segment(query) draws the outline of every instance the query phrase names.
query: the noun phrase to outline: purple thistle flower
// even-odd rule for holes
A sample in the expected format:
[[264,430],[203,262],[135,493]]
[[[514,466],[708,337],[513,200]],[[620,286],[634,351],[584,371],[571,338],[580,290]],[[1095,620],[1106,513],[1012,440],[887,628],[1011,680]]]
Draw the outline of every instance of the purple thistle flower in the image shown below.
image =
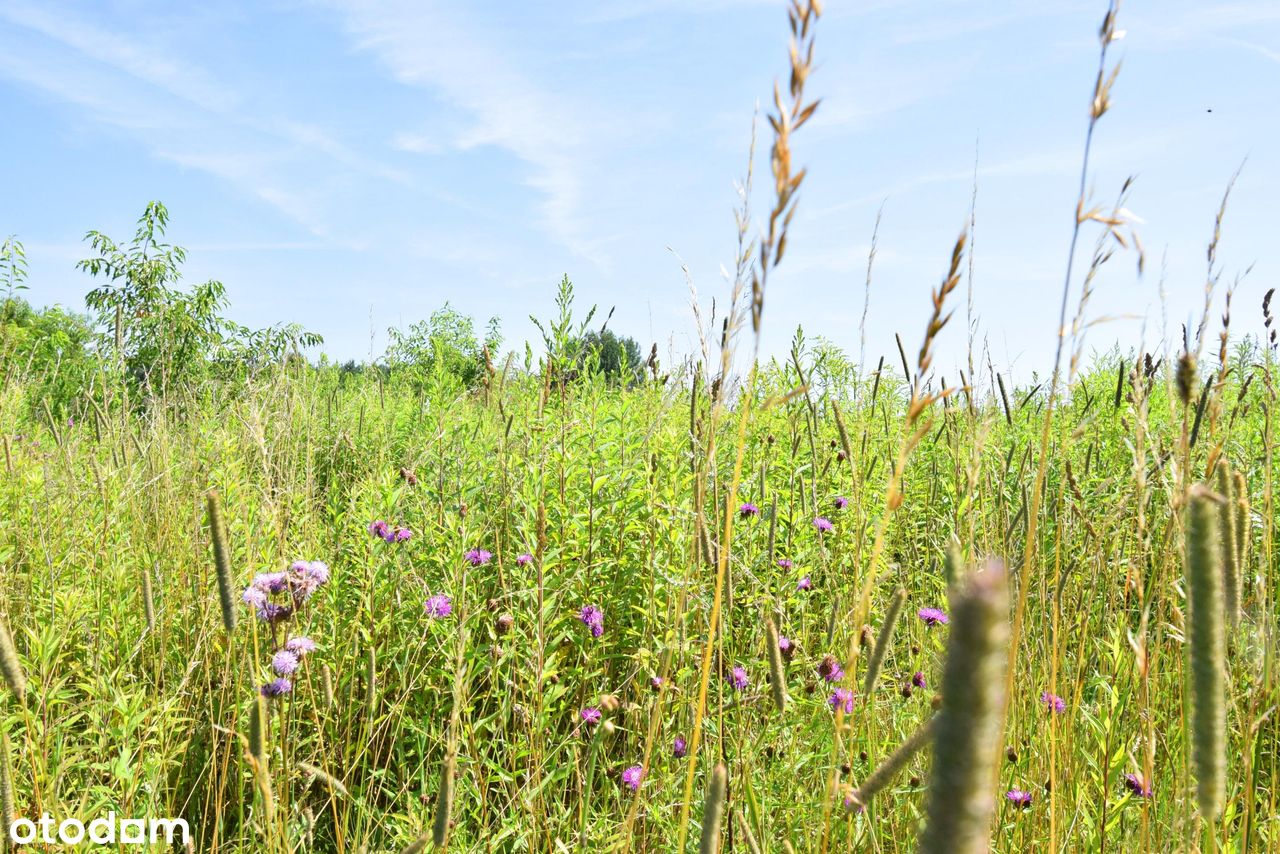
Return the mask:
[[1153,791],[1149,783],[1146,782],[1143,777],[1136,774],[1128,773],[1124,775],[1124,784],[1136,797],[1143,798],[1148,798],[1152,797]]
[[282,677],[266,683],[261,687],[260,691],[263,696],[269,699],[275,699],[291,692],[292,688],[292,683],[287,679]]
[[326,584],[330,577],[329,567],[322,561],[296,561],[290,569],[313,582],[317,586]]
[[292,606],[275,603],[267,601],[257,609],[257,615],[259,619],[265,622],[274,624],[288,619],[292,615],[293,611]]
[[1065,700],[1061,697],[1047,691],[1043,691],[1040,697],[1041,701],[1051,712],[1060,713],[1064,712],[1066,708]]
[[602,717],[601,711],[597,708],[593,707],[585,707],[580,710],[580,715],[583,722],[586,726],[593,726],[599,723]]
[[627,786],[634,791],[638,790],[644,778],[644,768],[640,765],[633,765],[624,770],[621,776],[622,782]]
[[403,527],[397,527],[389,536],[387,539],[388,542],[401,542],[408,541],[413,535],[411,530]]
[[487,564],[493,557],[492,553],[486,550],[477,548],[468,551],[465,555],[465,559],[473,566],[479,566]]
[[369,524],[368,529],[371,535],[387,540],[391,530],[389,524],[383,520],[375,520]]
[[289,583],[286,573],[282,572],[273,572],[269,573],[261,573],[255,576],[252,586],[265,593],[281,593],[288,589]]
[[272,668],[278,676],[287,676],[296,671],[299,665],[299,659],[295,654],[287,649],[283,649],[276,652],[272,658]]
[[451,598],[447,595],[442,593],[437,593],[428,598],[424,606],[426,611],[427,615],[433,619],[441,619],[450,615],[452,610]]
[[579,616],[580,620],[589,628],[593,637],[599,638],[604,633],[603,620],[603,612],[597,607],[593,605],[587,605],[582,607]]
[[828,701],[833,710],[837,710],[842,706],[846,714],[852,713],[854,706],[854,695],[852,690],[848,688],[836,688]]
[[260,609],[267,604],[267,593],[257,587],[251,586],[244,590],[242,596],[242,600],[245,604],[255,608]]
[[779,558],[777,561],[777,567],[784,569],[790,569],[793,567],[793,563],[790,559],[784,558]]
[[752,503],[748,502],[742,504],[739,509],[739,514],[741,518],[746,518],[753,517],[759,514],[759,508]]
[[663,677],[655,675],[650,678],[650,685],[653,690],[659,690],[662,686],[664,682]]
[[818,531],[824,533],[832,531],[834,526],[831,521],[824,517],[817,517],[813,520],[813,524]]
[[779,636],[778,646],[782,656],[785,661],[790,662],[796,653],[797,649],[795,643],[785,636]]
[[797,584],[797,591],[808,591],[812,589],[813,585],[809,576],[803,576]]
[[749,684],[749,678],[746,669],[739,665],[735,665],[732,670],[730,681],[734,689],[740,691],[745,690]]
[[285,649],[291,652],[300,659],[317,649],[317,645],[311,638],[304,636],[297,636],[289,639],[285,645]]
[[829,683],[833,683],[841,681],[844,676],[844,671],[835,656],[831,654],[826,654],[817,666],[816,671],[819,676]]
[[1030,792],[1014,788],[1010,790],[1006,793],[1006,798],[1012,805],[1022,809],[1029,809],[1032,805],[1033,797]]
[[685,757],[687,753],[687,743],[683,737],[678,736],[674,738],[673,753],[674,758],[679,759]]
[[516,557],[516,564],[520,566],[525,566],[533,561],[533,556],[531,553],[525,552]]
[[837,496],[834,500],[834,507],[838,510],[844,510],[848,504],[848,498],[841,496]]
[[911,681],[914,686],[920,688],[926,688],[926,680],[924,674],[918,671],[913,674]]
[[918,610],[918,616],[927,626],[944,625],[949,622],[949,616],[943,611],[936,608],[923,608]]

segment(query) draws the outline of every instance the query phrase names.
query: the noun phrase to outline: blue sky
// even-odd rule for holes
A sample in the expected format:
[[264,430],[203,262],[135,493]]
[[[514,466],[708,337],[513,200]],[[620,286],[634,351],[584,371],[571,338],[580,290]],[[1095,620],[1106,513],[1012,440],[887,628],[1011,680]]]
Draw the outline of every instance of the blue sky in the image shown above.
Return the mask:
[[[720,268],[733,266],[735,182],[745,171],[752,114],[785,66],[786,20],[780,0],[604,0],[588,3],[352,1],[165,3],[125,0],[81,4],[0,0],[0,232],[22,238],[30,252],[32,301],[80,307],[90,280],[74,269],[90,227],[126,238],[148,199],[163,199],[173,216],[170,238],[190,249],[186,280],[222,279],[237,320],[254,326],[293,320],[325,335],[325,351],[340,359],[381,354],[388,326],[421,320],[446,301],[481,321],[498,314],[511,347],[535,335],[528,314],[550,315],[556,281],[568,272],[583,303],[617,308],[612,327],[669,356],[697,347],[683,258],[703,302],[728,297]],[[1022,378],[1049,364],[1104,5],[1099,2],[830,2],[819,26],[811,92],[824,100],[815,120],[795,138],[795,157],[810,169],[787,253],[766,299],[764,353],[784,353],[796,324],[857,354],[868,244],[878,208],[884,203],[868,325],[868,360],[895,354],[894,331],[915,351],[952,244],[968,217],[976,151],[978,179],[974,291],[980,336],[998,367],[1011,364]],[[1280,5],[1270,1],[1132,0],[1121,9],[1123,71],[1097,137],[1090,184],[1099,203],[1111,200],[1126,175],[1138,175],[1130,202],[1149,258],[1141,279],[1131,256],[1117,259],[1100,281],[1089,316],[1112,319],[1089,332],[1093,345],[1158,339],[1164,313],[1172,327],[1198,315],[1204,298],[1205,249],[1221,193],[1234,170],[1248,158],[1228,212],[1221,252],[1225,282],[1249,267],[1232,312],[1238,331],[1260,329],[1259,300],[1280,272]],[[964,357],[963,289],[957,321],[944,334],[937,363],[944,373]],[[756,211],[766,210],[768,181],[757,181]],[[767,139],[762,137],[756,177],[767,173]],[[1158,295],[1163,266],[1167,309]]]

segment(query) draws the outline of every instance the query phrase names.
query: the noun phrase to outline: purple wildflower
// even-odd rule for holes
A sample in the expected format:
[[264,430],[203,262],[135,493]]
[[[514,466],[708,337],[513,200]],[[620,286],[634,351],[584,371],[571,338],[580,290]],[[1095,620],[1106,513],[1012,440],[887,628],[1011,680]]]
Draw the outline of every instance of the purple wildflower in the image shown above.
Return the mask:
[[288,679],[281,677],[265,684],[261,687],[260,691],[263,696],[269,699],[275,699],[291,692],[292,688],[292,683]]
[[624,770],[622,774],[622,782],[627,786],[634,791],[638,790],[644,777],[644,768],[640,765],[633,765]]
[[833,683],[841,681],[845,675],[843,669],[834,655],[826,654],[817,666],[816,671],[820,677],[829,683]]
[[451,599],[448,595],[441,593],[437,593],[428,598],[425,604],[425,609],[428,616],[434,619],[441,619],[450,615],[452,611],[452,606]]
[[735,690],[745,690],[749,684],[749,678],[746,669],[739,665],[735,665],[732,670],[730,682]]
[[585,707],[580,710],[580,715],[584,724],[589,727],[597,724],[601,721],[602,715],[600,709],[593,707]]
[[944,625],[949,622],[949,618],[947,614],[940,609],[934,608],[923,608],[918,610],[918,616],[927,626]]
[[914,686],[920,688],[926,688],[926,680],[924,674],[918,671],[913,674],[911,681]]
[[1125,785],[1136,797],[1143,798],[1148,798],[1152,797],[1153,791],[1151,785],[1145,781],[1143,777],[1136,774],[1128,773],[1123,776]]
[[842,706],[845,713],[849,714],[853,712],[854,704],[854,695],[852,690],[848,688],[836,688],[828,701],[833,710],[839,710]]
[[788,638],[784,636],[779,636],[778,646],[782,656],[785,661],[790,662],[796,653],[797,649],[796,644]]
[[848,498],[841,496],[837,496],[834,500],[834,507],[838,510],[844,510],[848,504]]
[[257,609],[257,615],[260,620],[270,623],[277,623],[288,619],[292,615],[293,611],[292,606],[275,603],[267,601]]
[[385,540],[387,539],[391,532],[391,528],[387,522],[383,520],[375,520],[369,524],[368,529],[371,535],[378,537]]
[[582,607],[579,616],[581,620],[590,630],[593,637],[599,638],[604,633],[603,620],[603,612],[597,607],[593,605],[587,605]]
[[325,585],[330,580],[330,569],[323,561],[296,561],[291,568],[317,585]]
[[784,558],[779,558],[777,561],[777,567],[784,569],[790,569],[793,567],[793,563],[790,559]]
[[289,639],[285,645],[285,649],[292,653],[300,659],[304,657],[308,654],[316,650],[317,645],[311,638],[304,636],[297,636]]
[[281,593],[288,589],[289,583],[287,575],[283,572],[273,572],[269,573],[261,573],[255,576],[253,586],[265,593]]
[[255,608],[260,609],[267,604],[267,593],[256,587],[251,586],[246,588],[242,595],[242,600],[245,604]]
[[287,676],[296,671],[299,665],[299,657],[287,649],[283,649],[276,652],[272,658],[272,668],[278,676]]
[[525,566],[533,561],[533,556],[531,553],[525,552],[516,557],[516,564],[520,566]]
[[1012,805],[1022,809],[1029,809],[1032,805],[1033,797],[1030,792],[1014,788],[1010,790],[1006,793],[1006,798]]
[[401,542],[408,541],[413,535],[411,530],[403,527],[396,527],[394,531],[387,538],[387,542]]
[[813,585],[809,576],[803,576],[797,584],[797,591],[807,591],[812,589]]
[[665,680],[660,676],[654,675],[650,679],[650,685],[653,690],[659,690],[662,686]]
[[1051,712],[1060,713],[1064,712],[1066,708],[1065,700],[1061,697],[1047,691],[1043,691],[1040,697],[1041,700]]
[[741,518],[748,518],[753,517],[759,514],[759,508],[752,503],[748,502],[742,504],[739,509],[739,514]]
[[831,521],[824,517],[816,517],[813,521],[815,528],[820,532],[826,533],[833,530],[833,525]]
[[673,757],[679,759],[685,757],[687,754],[687,745],[686,740],[682,737],[678,736],[674,739],[673,752]]
[[487,564],[493,557],[492,553],[486,550],[477,548],[468,551],[465,555],[465,559],[473,566],[479,566]]

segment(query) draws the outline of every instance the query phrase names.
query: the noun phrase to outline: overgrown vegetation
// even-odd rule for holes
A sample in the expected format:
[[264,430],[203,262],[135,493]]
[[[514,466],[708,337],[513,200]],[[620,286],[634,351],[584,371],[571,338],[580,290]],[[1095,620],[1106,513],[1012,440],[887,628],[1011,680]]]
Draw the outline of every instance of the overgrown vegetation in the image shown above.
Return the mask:
[[[576,306],[567,276],[541,332],[542,353],[504,354],[496,319],[484,331],[449,306],[400,332],[376,365],[339,367],[301,358],[319,339],[294,326],[252,333],[226,319],[221,285],[178,288],[182,249],[162,243],[168,212],[152,203],[127,246],[90,232],[91,317],[31,307],[22,246],[11,239],[0,252],[5,370],[0,395],[0,647],[3,816],[183,816],[200,851],[650,851],[699,850],[1274,850],[1279,847],[1275,515],[1277,359],[1269,292],[1261,312],[1217,313],[1217,214],[1202,323],[1169,350],[1082,356],[1087,304],[1097,270],[1134,245],[1120,207],[1093,208],[1082,190],[1073,238],[1100,234],[1085,272],[1066,272],[1061,346],[1052,378],[1021,388],[976,352],[952,385],[933,368],[933,350],[963,279],[966,238],[942,254],[919,348],[875,356],[875,369],[797,331],[787,358],[754,361],[746,377],[730,374],[736,340],[763,323],[768,272],[781,258],[802,172],[792,172],[790,146],[814,109],[806,94],[818,6],[798,1],[791,9],[791,83],[771,114],[775,200],[763,250],[749,239],[745,192],[731,313],[704,357],[666,368]],[[1105,19],[1089,135],[1110,104],[1115,9]]]

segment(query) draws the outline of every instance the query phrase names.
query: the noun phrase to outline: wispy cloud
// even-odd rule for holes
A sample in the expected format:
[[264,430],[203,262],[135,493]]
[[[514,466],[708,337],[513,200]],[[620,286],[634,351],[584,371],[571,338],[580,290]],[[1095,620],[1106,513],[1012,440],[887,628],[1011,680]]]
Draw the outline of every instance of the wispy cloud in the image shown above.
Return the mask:
[[315,234],[332,239],[334,235],[316,198],[316,181],[290,185],[281,178],[281,167],[298,161],[300,154],[337,164],[360,174],[401,182],[405,175],[347,147],[315,124],[249,111],[244,96],[197,64],[114,30],[88,21],[71,9],[8,1],[0,4],[0,25],[7,24],[11,32],[3,33],[7,48],[0,51],[0,75],[81,109],[88,118],[134,136],[156,157],[218,177],[266,203]]
[[[494,34],[468,24],[461,5],[387,0],[383,2],[338,2],[334,4],[357,47],[376,56],[400,83],[425,89],[471,118],[469,125],[451,139],[452,146],[463,150],[492,145],[510,152],[530,167],[526,182],[543,196],[540,211],[543,226],[556,239],[577,254],[605,267],[609,262],[584,222],[582,207],[586,191],[584,172],[590,168],[606,126],[584,118],[601,112],[537,82],[538,69],[523,67]],[[396,137],[396,146],[405,150],[435,150],[420,135],[403,133]]]

